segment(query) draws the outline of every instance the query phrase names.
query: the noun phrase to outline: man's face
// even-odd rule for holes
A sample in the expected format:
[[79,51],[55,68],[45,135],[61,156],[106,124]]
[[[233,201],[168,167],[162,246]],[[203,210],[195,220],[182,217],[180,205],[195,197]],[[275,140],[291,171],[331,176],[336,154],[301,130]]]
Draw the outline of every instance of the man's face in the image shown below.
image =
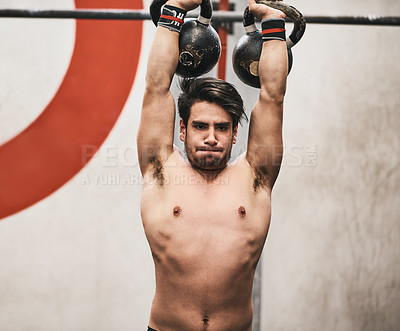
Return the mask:
[[205,171],[214,171],[223,169],[229,161],[231,153],[232,145],[236,143],[237,135],[237,126],[233,128],[232,123],[232,119],[228,112],[218,105],[204,101],[193,104],[187,126],[184,125],[182,119],[180,123],[180,140],[185,143],[185,150],[189,161],[194,168]]

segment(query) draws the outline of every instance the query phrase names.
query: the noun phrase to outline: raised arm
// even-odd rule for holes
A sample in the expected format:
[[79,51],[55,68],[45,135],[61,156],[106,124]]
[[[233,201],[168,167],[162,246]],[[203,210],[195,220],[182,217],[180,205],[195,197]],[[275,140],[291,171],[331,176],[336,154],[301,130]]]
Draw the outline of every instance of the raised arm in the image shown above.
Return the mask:
[[[141,117],[137,140],[139,163],[142,174],[145,174],[150,167],[152,162],[156,161],[163,163],[173,151],[173,147],[175,112],[175,103],[172,95],[170,92],[170,87],[178,62],[179,50],[178,46],[179,36],[179,32],[164,26],[158,26],[148,59],[146,79],[146,86],[143,101]],[[165,4],[180,8],[186,11],[196,8],[199,2],[191,0],[187,1],[177,0],[171,0]]]
[[[248,161],[256,173],[258,180],[262,185],[272,189],[278,175],[281,163],[283,152],[282,134],[283,104],[286,87],[286,79],[288,71],[287,54],[286,42],[282,40],[269,40],[264,41],[259,64],[259,74],[261,86],[259,98],[253,108],[251,115],[248,142],[248,147],[246,157]],[[279,11],[262,4],[256,4],[254,0],[249,0],[249,8],[251,13],[256,17],[261,20],[273,18],[285,18],[285,14]]]

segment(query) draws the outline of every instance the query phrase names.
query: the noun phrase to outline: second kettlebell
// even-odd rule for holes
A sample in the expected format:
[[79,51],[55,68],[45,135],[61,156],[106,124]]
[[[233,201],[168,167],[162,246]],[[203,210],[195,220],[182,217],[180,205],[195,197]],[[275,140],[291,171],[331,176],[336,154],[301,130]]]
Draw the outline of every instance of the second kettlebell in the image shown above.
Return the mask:
[[[254,16],[250,12],[248,7],[245,8],[243,19],[243,24],[246,34],[239,39],[233,51],[232,60],[233,70],[241,81],[248,85],[256,88],[260,88],[260,83],[258,71],[258,66],[261,54],[263,43],[261,31],[256,26]],[[293,62],[293,57],[291,47],[293,46],[300,40],[304,33],[306,24],[304,17],[296,8],[280,2],[257,0],[258,3],[264,4],[283,11],[288,16],[294,21],[294,28],[291,34],[287,39],[288,69],[288,74],[290,73]]]

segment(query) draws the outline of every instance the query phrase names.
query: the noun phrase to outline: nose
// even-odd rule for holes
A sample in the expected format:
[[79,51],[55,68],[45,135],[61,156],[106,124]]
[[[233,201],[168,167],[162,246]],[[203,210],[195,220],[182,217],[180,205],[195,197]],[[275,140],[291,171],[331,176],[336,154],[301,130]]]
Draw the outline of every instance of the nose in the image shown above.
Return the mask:
[[205,141],[206,144],[213,146],[217,144],[217,140],[215,135],[215,131],[213,127],[210,127],[206,138]]

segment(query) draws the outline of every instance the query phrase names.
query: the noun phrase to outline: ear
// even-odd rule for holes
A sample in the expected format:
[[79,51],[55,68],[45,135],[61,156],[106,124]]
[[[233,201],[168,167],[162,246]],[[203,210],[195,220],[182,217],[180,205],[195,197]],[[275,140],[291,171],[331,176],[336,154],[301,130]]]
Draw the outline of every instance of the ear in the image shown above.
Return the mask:
[[180,132],[179,137],[182,142],[186,141],[185,140],[186,132],[186,128],[184,124],[182,119],[180,119]]
[[235,144],[237,140],[238,125],[237,124],[233,131],[233,137],[232,141],[234,145]]

